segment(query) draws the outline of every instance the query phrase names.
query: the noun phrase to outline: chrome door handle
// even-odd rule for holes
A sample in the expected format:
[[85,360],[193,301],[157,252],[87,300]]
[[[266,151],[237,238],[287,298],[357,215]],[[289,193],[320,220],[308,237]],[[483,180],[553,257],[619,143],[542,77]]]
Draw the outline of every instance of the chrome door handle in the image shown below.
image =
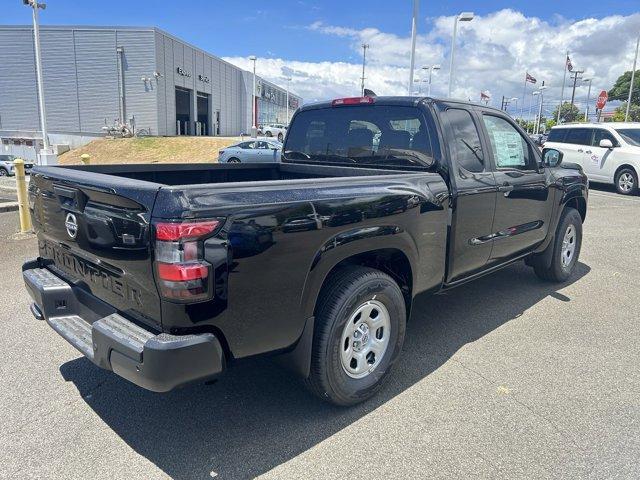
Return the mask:
[[590,154],[593,152],[591,150],[587,150],[586,152],[585,150],[585,153]]
[[503,182],[503,184],[502,185],[498,187],[498,191],[501,192],[509,192],[513,190],[514,188],[514,186],[507,182]]
[[576,150],[580,153],[584,153],[584,151],[585,150],[581,149]]

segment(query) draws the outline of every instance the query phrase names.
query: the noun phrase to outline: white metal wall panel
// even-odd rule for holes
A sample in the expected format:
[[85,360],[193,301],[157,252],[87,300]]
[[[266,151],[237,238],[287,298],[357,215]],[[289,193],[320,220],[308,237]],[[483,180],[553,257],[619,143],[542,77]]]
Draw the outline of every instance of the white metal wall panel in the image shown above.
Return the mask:
[[34,51],[32,30],[26,29],[0,29],[0,61],[2,65],[0,76],[0,130],[27,130],[32,131],[39,130],[39,122]]
[[110,124],[119,117],[119,100],[116,47],[116,31],[100,30],[75,30],[75,41],[76,61],[78,77],[78,100],[80,112],[81,130],[85,132],[100,132],[105,121]]
[[155,80],[158,127],[158,135],[167,135],[167,113],[166,90],[165,56],[164,39],[160,33],[154,31],[155,55],[155,71],[160,75]]
[[153,31],[116,30],[116,44],[124,48],[124,59],[125,95],[127,119],[135,118],[135,125],[137,129],[150,129],[152,135],[158,134],[157,105],[157,83],[153,73],[156,67],[155,62],[155,44]]
[[165,54],[165,68],[163,75],[165,86],[166,115],[167,135],[176,135],[176,118],[175,95],[175,87],[174,48],[174,43],[172,39],[164,35],[163,34]]
[[78,101],[77,78],[75,64],[74,32],[67,30],[55,30],[41,29],[41,51],[43,67],[43,79],[48,129],[52,131],[81,132]]

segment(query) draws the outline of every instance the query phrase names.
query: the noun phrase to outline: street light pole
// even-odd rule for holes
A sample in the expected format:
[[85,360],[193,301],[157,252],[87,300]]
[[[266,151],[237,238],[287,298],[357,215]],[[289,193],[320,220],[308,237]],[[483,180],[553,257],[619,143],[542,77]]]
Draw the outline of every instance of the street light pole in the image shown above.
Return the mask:
[[[531,116],[531,112],[533,100],[533,97],[540,95],[540,93],[539,91],[535,91],[531,93],[533,94],[532,95],[529,110],[529,119]],[[535,133],[537,120],[537,112],[535,116],[535,117],[532,123],[533,123],[533,128],[531,133]],[[528,128],[527,131],[528,133]]]
[[431,65],[429,68],[428,87],[428,96],[431,96],[432,74],[433,70],[438,70],[441,68],[440,65]]
[[409,95],[412,95],[413,89],[414,74],[415,58],[415,51],[417,31],[417,27],[419,4],[419,0],[413,0],[412,30],[411,37],[411,48],[410,63],[409,82],[408,89]]
[[455,17],[453,31],[450,58],[450,67],[449,78],[448,93],[448,97],[451,98],[452,92],[453,79],[454,67],[455,51],[457,31],[457,27],[458,21],[465,21],[465,22],[473,20],[474,16],[474,12],[463,12]]
[[369,47],[369,44],[364,43],[362,44],[363,52],[362,75],[361,80],[361,95],[364,96],[365,80],[365,75],[366,55],[366,51]]
[[629,115],[632,96],[634,83],[635,73],[638,56],[639,49],[640,45],[640,34],[637,40],[634,60],[631,77],[631,81],[630,85],[628,98],[625,115],[625,122],[627,122]]
[[249,57],[249,60],[253,62],[253,88],[251,97],[252,101],[252,120],[251,135],[254,139],[257,137],[256,114],[256,102],[257,104],[256,95],[256,63],[257,57],[253,55]]
[[589,107],[590,95],[592,83],[593,78],[587,78],[589,79],[584,79],[584,82],[589,82],[589,84],[586,102],[585,115],[585,121],[589,123]]
[[34,34],[34,40],[36,67],[36,75],[39,101],[40,119],[43,141],[43,149],[39,154],[39,164],[46,165],[53,164],[57,164],[57,157],[53,152],[50,147],[47,130],[46,107],[45,103],[40,42],[39,27],[39,9],[46,9],[46,3],[40,3],[36,0],[23,0],[24,4],[32,8],[32,15]]
[[535,133],[537,134],[539,133],[543,103],[544,88],[545,90],[546,86],[542,85],[539,89],[539,98],[540,96],[539,103],[537,119],[535,127]]
[[288,128],[289,120],[289,82],[291,81],[291,77],[287,77],[285,78],[286,82],[286,124]]

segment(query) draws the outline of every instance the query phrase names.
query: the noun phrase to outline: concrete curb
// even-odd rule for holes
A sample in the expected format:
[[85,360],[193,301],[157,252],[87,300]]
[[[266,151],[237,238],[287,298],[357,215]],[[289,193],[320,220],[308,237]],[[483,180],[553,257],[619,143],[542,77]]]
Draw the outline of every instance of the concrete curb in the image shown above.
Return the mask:
[[15,211],[19,210],[19,206],[18,202],[7,202],[5,203],[0,203],[0,213]]

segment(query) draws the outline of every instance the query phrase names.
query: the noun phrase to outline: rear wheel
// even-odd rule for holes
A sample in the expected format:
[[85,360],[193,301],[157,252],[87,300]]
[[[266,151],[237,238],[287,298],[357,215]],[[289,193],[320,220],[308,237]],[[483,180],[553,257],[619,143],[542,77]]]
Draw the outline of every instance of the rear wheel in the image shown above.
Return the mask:
[[0,177],[4,176],[8,176],[8,171],[4,168],[0,168]]
[[337,405],[345,406],[357,404],[370,398],[380,389],[401,350],[404,340],[406,321],[406,306],[401,290],[395,281],[383,272],[371,268],[356,266],[342,269],[333,274],[324,286],[317,304],[311,368],[307,384],[311,391],[323,399]]
[[615,178],[615,184],[617,192],[624,195],[632,195],[636,193],[638,189],[638,178],[636,172],[632,168],[626,167],[618,171]]
[[237,157],[233,157],[228,160],[228,163],[241,163],[240,159],[236,158]]
[[283,134],[281,133],[279,133],[277,137],[278,141],[282,142],[283,140]]
[[578,211],[572,208],[565,209],[559,222],[553,242],[548,248],[553,248],[550,266],[545,266],[541,260],[533,262],[534,270],[537,276],[545,280],[557,282],[562,282],[568,280],[572,274],[580,254],[582,237],[582,219]]
[[267,131],[265,134],[266,137],[272,137],[272,133],[271,131]]

